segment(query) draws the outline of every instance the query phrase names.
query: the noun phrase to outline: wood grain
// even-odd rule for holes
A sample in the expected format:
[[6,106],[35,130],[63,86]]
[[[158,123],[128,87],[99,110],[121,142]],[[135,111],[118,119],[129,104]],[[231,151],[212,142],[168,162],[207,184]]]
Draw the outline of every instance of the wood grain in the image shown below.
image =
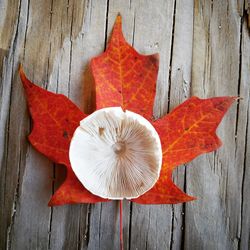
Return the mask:
[[88,65],[90,58],[99,54],[105,49],[116,16],[119,11],[123,18],[123,28],[126,39],[141,53],[149,54],[160,52],[160,68],[157,84],[157,93],[154,109],[155,116],[160,117],[193,94],[203,98],[224,95],[238,95],[243,98],[238,104],[233,106],[223,121],[218,132],[224,144],[218,151],[200,157],[176,170],[173,177],[174,181],[189,194],[198,197],[197,201],[171,206],[164,205],[146,206],[124,202],[124,249],[248,249],[250,242],[250,206],[249,199],[250,177],[250,98],[250,65],[249,2],[242,0],[223,1],[185,0],[132,0],[128,1],[118,0],[19,0],[15,1],[1,0],[0,5],[0,179],[0,249],[119,249],[119,231],[118,206],[116,202],[95,205],[81,204],[50,208],[46,206],[51,195],[65,178],[65,172],[62,166],[55,165],[33,149],[26,138],[30,130],[30,122],[23,91],[17,71],[18,66],[21,62],[29,78],[41,86],[52,91],[65,94],[87,113],[93,111],[93,80]]

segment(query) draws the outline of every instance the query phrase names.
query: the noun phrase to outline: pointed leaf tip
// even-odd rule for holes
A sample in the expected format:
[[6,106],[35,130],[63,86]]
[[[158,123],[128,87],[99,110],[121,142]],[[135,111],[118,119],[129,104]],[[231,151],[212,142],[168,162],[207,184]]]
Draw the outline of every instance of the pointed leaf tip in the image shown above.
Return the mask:
[[121,12],[118,12],[115,22],[116,23],[122,23],[122,17],[120,13]]
[[18,69],[19,73],[23,86],[27,92],[27,89],[32,87],[34,84],[27,78],[23,69],[23,68],[22,64],[19,64],[19,68]]
[[23,69],[21,62],[18,67],[18,70],[19,72],[22,71],[22,67]]
[[18,69],[19,74],[22,79],[22,77],[23,75],[26,79],[25,75],[22,64],[19,64]]
[[19,64],[18,70],[21,80],[23,84],[25,83],[27,79],[25,74],[23,68],[22,64]]
[[70,141],[73,134],[80,121],[87,116],[74,104],[74,103],[65,96],[60,94],[56,94],[46,90],[34,84],[26,77],[21,66],[19,72],[23,84],[29,109],[33,122],[33,126],[31,134],[29,136],[29,140],[38,151],[42,153],[55,162],[68,165],[69,161],[68,156],[68,150]]
[[115,22],[112,30],[111,37],[108,43],[107,50],[109,50],[112,45],[110,44],[114,44],[118,47],[125,44],[126,42],[126,41],[123,34],[122,27],[122,18],[120,14],[118,14],[115,20]]
[[183,192],[179,187],[175,185],[171,179],[171,175],[170,170],[166,171],[170,173],[166,173],[165,178],[163,178],[159,179],[155,186],[150,190],[141,196],[137,198],[132,200],[132,202],[135,202],[141,204],[174,204],[192,201],[197,199],[196,197],[190,196]]
[[237,97],[217,97],[206,99],[201,99],[196,97],[192,97],[174,109],[166,116],[154,122],[154,125],[162,140],[162,145],[164,158],[168,166],[174,167],[189,162],[199,155],[213,151],[220,147],[222,143],[216,134],[216,130],[226,112],[234,101],[237,100]]
[[105,52],[91,60],[91,65],[96,87],[96,108],[98,109],[107,107],[118,106],[122,107],[123,110],[127,109],[142,115],[147,119],[151,120],[153,116],[153,107],[156,89],[156,85],[159,63],[159,54],[149,55],[140,55],[125,39],[122,32],[121,17],[119,14],[116,19],[111,38]]

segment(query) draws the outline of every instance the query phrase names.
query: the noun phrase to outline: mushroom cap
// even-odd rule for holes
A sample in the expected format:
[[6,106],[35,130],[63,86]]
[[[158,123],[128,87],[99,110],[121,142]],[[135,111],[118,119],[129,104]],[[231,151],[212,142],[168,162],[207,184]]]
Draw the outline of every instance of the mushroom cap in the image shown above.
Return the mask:
[[124,111],[119,107],[112,107],[98,110],[81,121],[79,126],[75,131],[70,144],[69,156],[72,168],[74,172],[82,184],[92,193],[101,197],[111,199],[121,199],[125,198],[129,199],[136,198],[143,194],[153,187],[159,177],[162,163],[162,152],[160,139],[156,131],[149,121],[137,114],[128,110]]

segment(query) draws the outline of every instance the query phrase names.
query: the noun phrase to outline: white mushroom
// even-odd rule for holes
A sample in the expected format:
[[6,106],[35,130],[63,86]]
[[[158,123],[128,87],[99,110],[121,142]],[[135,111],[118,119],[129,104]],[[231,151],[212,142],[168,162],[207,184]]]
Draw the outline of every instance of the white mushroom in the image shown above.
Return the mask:
[[162,151],[159,137],[153,126],[146,119],[139,115],[130,111],[124,111],[118,107],[100,109],[81,121],[73,136],[70,146],[69,156],[73,171],[81,182],[88,190],[94,194],[104,198],[115,199],[121,199],[125,198],[129,199],[138,197],[153,187],[159,177],[162,160]]

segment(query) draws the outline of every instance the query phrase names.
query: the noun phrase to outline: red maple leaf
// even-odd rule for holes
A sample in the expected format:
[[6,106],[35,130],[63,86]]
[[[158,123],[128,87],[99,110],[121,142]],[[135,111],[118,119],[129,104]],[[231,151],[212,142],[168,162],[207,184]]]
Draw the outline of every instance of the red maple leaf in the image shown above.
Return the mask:
[[[215,132],[218,125],[231,104],[238,98],[234,97],[219,97],[207,99],[200,99],[194,96],[180,105],[167,115],[158,120],[154,121],[152,116],[158,67],[158,55],[141,55],[132,48],[125,40],[122,33],[121,17],[117,16],[111,39],[106,51],[98,57],[92,59],[91,64],[96,86],[96,103],[97,109],[115,106],[121,106],[124,110],[128,109],[145,117],[153,124],[161,139],[163,154],[163,163],[160,178],[152,189],[132,201],[144,204],[172,204],[189,201],[196,198],[184,194],[171,180],[172,172],[176,166],[189,162],[200,154],[210,152],[218,148],[221,143]],[[67,175],[66,179],[53,196],[48,205],[61,205],[71,203],[91,203],[103,201],[108,201],[89,192],[78,180],[72,170],[69,160],[69,147],[72,136],[80,121],[86,117],[67,97],[49,92],[31,83],[26,77],[21,67],[20,74],[26,93],[29,108],[33,121],[33,129],[28,139],[34,147],[53,161],[67,166]]]

